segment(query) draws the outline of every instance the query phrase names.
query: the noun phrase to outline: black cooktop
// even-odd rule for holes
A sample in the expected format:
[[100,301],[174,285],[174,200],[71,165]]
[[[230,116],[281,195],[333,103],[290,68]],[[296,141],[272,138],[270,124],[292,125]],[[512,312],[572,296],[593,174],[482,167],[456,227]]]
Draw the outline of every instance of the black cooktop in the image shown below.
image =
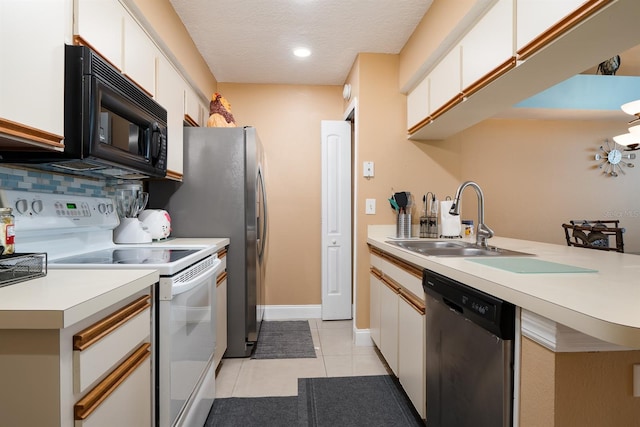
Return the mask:
[[121,249],[119,248],[107,249],[86,253],[49,261],[54,264],[167,264],[175,262],[199,251],[198,249],[180,249],[158,248],[143,248],[129,248]]

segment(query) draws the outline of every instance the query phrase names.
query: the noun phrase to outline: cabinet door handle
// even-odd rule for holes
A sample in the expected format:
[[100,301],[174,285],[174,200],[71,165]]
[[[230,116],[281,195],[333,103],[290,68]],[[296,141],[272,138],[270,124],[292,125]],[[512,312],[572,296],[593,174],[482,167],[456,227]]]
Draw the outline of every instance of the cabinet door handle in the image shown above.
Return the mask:
[[216,282],[216,287],[221,285],[223,281],[227,279],[227,273],[228,272],[224,271],[217,277]]
[[135,352],[120,365],[86,395],[74,405],[74,420],[84,420],[96,410],[104,400],[116,390],[118,386],[126,380],[150,355],[150,343],[145,343],[138,348]]
[[108,334],[151,306],[149,294],[141,297],[109,316],[91,326],[79,332],[73,336],[73,349],[81,351],[87,348]]

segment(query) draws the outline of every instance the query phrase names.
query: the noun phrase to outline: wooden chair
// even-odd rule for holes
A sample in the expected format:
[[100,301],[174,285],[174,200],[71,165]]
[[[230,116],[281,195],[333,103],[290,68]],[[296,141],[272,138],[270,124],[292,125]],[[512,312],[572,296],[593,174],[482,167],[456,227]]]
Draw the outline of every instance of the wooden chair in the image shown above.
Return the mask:
[[[572,246],[593,249],[611,251],[624,252],[623,234],[625,229],[619,227],[619,220],[572,220],[567,224],[562,224],[568,246]],[[611,244],[610,237],[615,237],[615,247]]]

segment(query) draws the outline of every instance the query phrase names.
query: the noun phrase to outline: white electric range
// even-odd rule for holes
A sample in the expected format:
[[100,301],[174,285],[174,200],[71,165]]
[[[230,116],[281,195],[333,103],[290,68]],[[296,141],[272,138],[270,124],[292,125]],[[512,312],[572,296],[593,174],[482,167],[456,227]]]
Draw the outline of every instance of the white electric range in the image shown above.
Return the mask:
[[154,359],[152,364],[154,383],[151,391],[155,396],[155,412],[152,416],[158,426],[179,426],[204,425],[215,395],[215,368],[213,362],[215,346],[215,280],[221,266],[215,247],[209,246],[158,244],[114,244],[112,231],[119,223],[113,200],[107,198],[4,190],[0,190],[1,206],[12,207],[15,215],[16,253],[47,252],[48,269],[157,269],[160,275],[160,282],[154,291],[153,328],[155,335],[152,339]]

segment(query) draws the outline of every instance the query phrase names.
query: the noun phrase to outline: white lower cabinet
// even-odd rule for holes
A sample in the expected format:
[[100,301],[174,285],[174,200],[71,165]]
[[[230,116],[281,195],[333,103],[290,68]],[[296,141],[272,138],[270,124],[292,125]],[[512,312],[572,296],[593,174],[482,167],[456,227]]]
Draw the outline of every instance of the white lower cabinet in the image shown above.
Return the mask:
[[378,348],[380,347],[380,295],[381,287],[383,286],[377,271],[372,269],[372,273],[370,277],[370,325],[369,327],[371,339]]
[[223,265],[221,271],[216,280],[216,344],[214,354],[214,365],[216,370],[227,349],[227,284],[226,258],[227,250],[226,248],[218,252],[218,258],[222,261]]
[[405,392],[422,418],[426,417],[426,323],[424,295],[421,291],[421,270],[378,250],[371,248],[370,305],[370,330],[372,339],[392,371],[398,378]]
[[[150,295],[144,295],[74,335],[73,340],[73,363],[74,393],[84,393],[88,387],[93,386],[74,406],[75,426],[150,425],[152,400],[151,389],[151,299]],[[112,413],[116,414],[125,424],[116,422]]]
[[397,290],[392,288],[384,281],[380,289],[380,344],[379,348],[388,365],[396,376],[398,375],[398,296]]
[[0,340],[3,349],[0,353],[0,376],[7,387],[0,387],[0,425],[13,426],[95,427],[102,426],[153,426],[153,394],[151,290],[146,289],[124,298],[120,302],[89,316],[80,322],[63,329],[0,329]]
[[426,418],[426,357],[426,327],[424,307],[416,306],[414,302],[401,298],[399,304],[399,317],[398,350],[399,380],[405,391],[422,418]]

